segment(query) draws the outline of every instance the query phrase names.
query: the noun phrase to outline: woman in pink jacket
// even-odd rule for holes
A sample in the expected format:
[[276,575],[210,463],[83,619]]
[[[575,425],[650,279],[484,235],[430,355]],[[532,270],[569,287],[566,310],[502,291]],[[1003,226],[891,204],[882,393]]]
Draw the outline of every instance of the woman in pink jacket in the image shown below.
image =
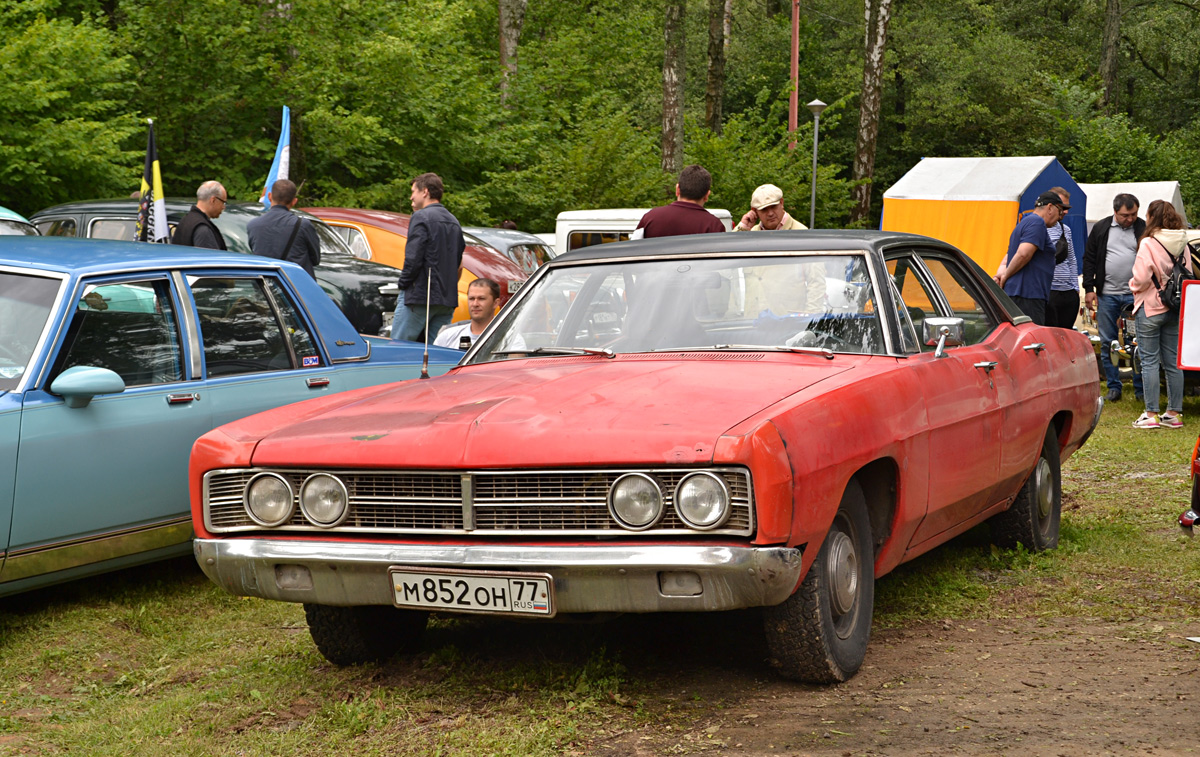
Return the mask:
[[[1145,412],[1132,424],[1137,428],[1180,428],[1183,424],[1181,415],[1184,383],[1182,371],[1177,367],[1177,350],[1179,330],[1179,312],[1162,304],[1157,289],[1165,283],[1173,267],[1173,258],[1183,256],[1186,267],[1192,269],[1183,222],[1172,204],[1156,199],[1147,208],[1147,227],[1140,240],[1129,286],[1134,295],[1134,308],[1144,388]],[[1166,371],[1167,393],[1167,411],[1159,416],[1159,364]]]

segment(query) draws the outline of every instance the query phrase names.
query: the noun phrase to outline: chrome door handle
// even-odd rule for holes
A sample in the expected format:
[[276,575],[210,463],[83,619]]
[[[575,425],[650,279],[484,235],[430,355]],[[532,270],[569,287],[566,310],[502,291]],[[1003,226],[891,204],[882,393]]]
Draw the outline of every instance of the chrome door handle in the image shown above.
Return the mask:
[[193,392],[191,393],[178,393],[166,395],[166,401],[168,405],[185,404],[200,400],[200,394]]
[[1027,345],[1022,348],[1027,351],[1032,351],[1036,354],[1040,354],[1041,351],[1045,350],[1045,343],[1035,343]]
[[325,377],[315,377],[306,379],[307,388],[319,388],[328,386],[330,384],[330,380]]
[[986,361],[984,362],[979,362],[974,364],[974,367],[982,369],[989,373],[997,367],[998,363],[995,361]]

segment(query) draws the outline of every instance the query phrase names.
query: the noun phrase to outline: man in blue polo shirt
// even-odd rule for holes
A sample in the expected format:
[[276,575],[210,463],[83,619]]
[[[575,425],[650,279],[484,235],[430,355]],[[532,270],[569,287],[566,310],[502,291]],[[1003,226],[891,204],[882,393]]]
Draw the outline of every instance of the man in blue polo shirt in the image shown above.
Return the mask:
[[1039,325],[1046,325],[1046,314],[1055,265],[1055,253],[1047,229],[1060,221],[1066,214],[1062,198],[1054,191],[1046,191],[1038,197],[1033,211],[1020,220],[1011,235],[1004,269],[997,275],[996,280],[1024,313]]

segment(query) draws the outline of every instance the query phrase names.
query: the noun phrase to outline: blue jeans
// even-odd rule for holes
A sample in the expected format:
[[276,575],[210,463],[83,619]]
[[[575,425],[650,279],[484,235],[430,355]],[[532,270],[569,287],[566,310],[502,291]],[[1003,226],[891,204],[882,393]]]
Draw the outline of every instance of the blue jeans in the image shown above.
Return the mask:
[[1160,365],[1166,373],[1168,411],[1181,412],[1184,387],[1184,377],[1177,365],[1177,357],[1179,326],[1179,312],[1172,310],[1153,316],[1146,316],[1144,309],[1139,309],[1136,315],[1136,322],[1144,385],[1148,389],[1145,393],[1145,411],[1155,413],[1159,411],[1160,389]]
[[[422,340],[426,324],[426,307],[423,303],[410,306],[404,305],[404,295],[402,291],[398,297],[392,325],[391,339],[395,340],[414,341],[418,342]],[[455,306],[434,305],[429,307],[429,340],[431,344],[441,328],[451,324]]]
[[[1101,294],[1098,298],[1097,313],[1097,322],[1101,345],[1101,362],[1105,375],[1108,389],[1120,392],[1122,387],[1118,368],[1111,362],[1110,351],[1111,342],[1117,338],[1117,320],[1124,308],[1133,306],[1134,298],[1132,294],[1122,295]],[[1143,395],[1143,376],[1135,371],[1133,378],[1135,394]]]

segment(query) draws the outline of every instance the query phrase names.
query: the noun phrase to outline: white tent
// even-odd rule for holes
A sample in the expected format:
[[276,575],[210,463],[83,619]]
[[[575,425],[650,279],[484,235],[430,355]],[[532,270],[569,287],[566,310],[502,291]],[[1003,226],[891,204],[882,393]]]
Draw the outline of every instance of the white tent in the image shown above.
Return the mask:
[[1080,188],[1085,192],[1087,198],[1086,217],[1088,234],[1096,221],[1113,214],[1113,199],[1117,194],[1126,193],[1131,194],[1139,200],[1139,217],[1145,219],[1148,206],[1154,200],[1163,200],[1171,203],[1187,224],[1186,213],[1178,181],[1161,181],[1156,182],[1086,183],[1079,183]]

